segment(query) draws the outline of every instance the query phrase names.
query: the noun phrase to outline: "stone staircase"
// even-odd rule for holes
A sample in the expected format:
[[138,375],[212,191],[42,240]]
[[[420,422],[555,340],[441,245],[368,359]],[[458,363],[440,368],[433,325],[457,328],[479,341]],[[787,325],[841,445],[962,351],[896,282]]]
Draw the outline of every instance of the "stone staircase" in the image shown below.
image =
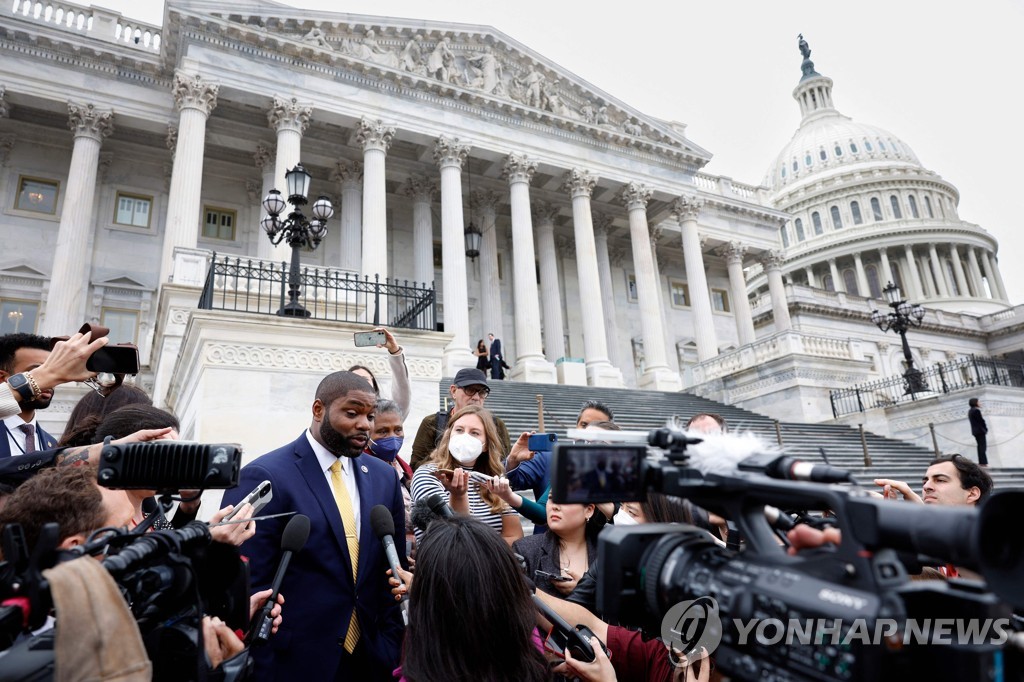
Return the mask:
[[[685,418],[700,412],[716,413],[725,418],[731,432],[749,431],[772,443],[780,442],[787,454],[809,461],[824,462],[851,471],[860,483],[870,485],[873,478],[893,478],[907,481],[916,489],[933,454],[931,449],[865,432],[864,439],[873,465],[865,467],[864,450],[859,430],[845,425],[777,422],[769,417],[683,392],[676,393],[524,383],[507,381],[491,381],[487,406],[505,422],[511,435],[538,428],[538,394],[543,396],[545,430],[564,436],[567,429],[573,428],[581,404],[588,399],[600,400],[614,412],[615,422],[626,430],[648,430],[662,426],[675,414]],[[991,468],[990,472],[998,489],[1024,488],[1024,468]],[[452,381],[446,378],[441,380],[439,392],[442,403]]]

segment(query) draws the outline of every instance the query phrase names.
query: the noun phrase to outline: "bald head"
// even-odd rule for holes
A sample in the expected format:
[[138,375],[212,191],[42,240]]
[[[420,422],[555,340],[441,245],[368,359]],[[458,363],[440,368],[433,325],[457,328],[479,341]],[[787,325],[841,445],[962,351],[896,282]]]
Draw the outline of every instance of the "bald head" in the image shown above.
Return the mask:
[[315,398],[321,401],[325,406],[329,406],[337,399],[345,396],[352,391],[361,391],[374,394],[374,390],[370,383],[360,375],[347,371],[339,371],[326,376],[317,387]]

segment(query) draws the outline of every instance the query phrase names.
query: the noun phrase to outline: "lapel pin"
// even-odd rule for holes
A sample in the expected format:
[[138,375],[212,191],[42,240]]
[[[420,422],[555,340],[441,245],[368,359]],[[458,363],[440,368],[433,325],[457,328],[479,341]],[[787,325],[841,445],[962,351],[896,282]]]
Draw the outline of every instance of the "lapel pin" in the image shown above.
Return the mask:
[[361,471],[364,473],[368,473],[368,468],[364,465],[361,466]]

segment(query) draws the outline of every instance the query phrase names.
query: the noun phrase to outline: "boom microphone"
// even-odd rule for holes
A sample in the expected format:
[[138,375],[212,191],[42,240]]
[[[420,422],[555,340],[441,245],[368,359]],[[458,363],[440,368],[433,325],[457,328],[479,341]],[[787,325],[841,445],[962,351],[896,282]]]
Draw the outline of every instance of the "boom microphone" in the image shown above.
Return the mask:
[[264,644],[268,641],[271,633],[273,621],[271,613],[277,601],[279,590],[292,555],[302,549],[306,543],[310,532],[310,520],[308,516],[297,514],[291,518],[285,527],[282,534],[281,545],[282,555],[271,588],[271,593],[264,605],[254,618],[250,630],[252,646]]
[[[399,560],[394,541],[395,525],[391,512],[386,506],[378,504],[371,509],[370,520],[372,529],[376,537],[382,541],[387,559],[393,576],[401,584],[405,584],[399,573]],[[402,614],[405,625],[409,623],[407,596],[403,596],[401,603]]]

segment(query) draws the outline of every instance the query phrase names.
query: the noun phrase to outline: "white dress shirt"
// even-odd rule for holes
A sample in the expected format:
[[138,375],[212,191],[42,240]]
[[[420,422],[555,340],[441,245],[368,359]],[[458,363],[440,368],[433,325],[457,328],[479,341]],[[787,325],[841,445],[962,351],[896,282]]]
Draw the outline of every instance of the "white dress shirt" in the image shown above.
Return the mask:
[[42,450],[38,433],[38,426],[35,417],[29,422],[24,421],[18,413],[3,419],[7,432],[10,452],[12,456],[16,456],[24,454],[27,450],[26,435],[19,427],[27,423],[32,424],[35,429],[35,440],[36,450]]
[[305,435],[315,454],[326,479],[329,488],[333,491],[332,475],[330,469],[333,464],[340,459],[342,464],[341,477],[348,491],[353,510],[356,527],[355,532],[356,538],[359,539],[361,522],[360,499],[355,470],[357,464],[353,458],[345,457],[339,458],[329,451],[313,437],[308,428]]

